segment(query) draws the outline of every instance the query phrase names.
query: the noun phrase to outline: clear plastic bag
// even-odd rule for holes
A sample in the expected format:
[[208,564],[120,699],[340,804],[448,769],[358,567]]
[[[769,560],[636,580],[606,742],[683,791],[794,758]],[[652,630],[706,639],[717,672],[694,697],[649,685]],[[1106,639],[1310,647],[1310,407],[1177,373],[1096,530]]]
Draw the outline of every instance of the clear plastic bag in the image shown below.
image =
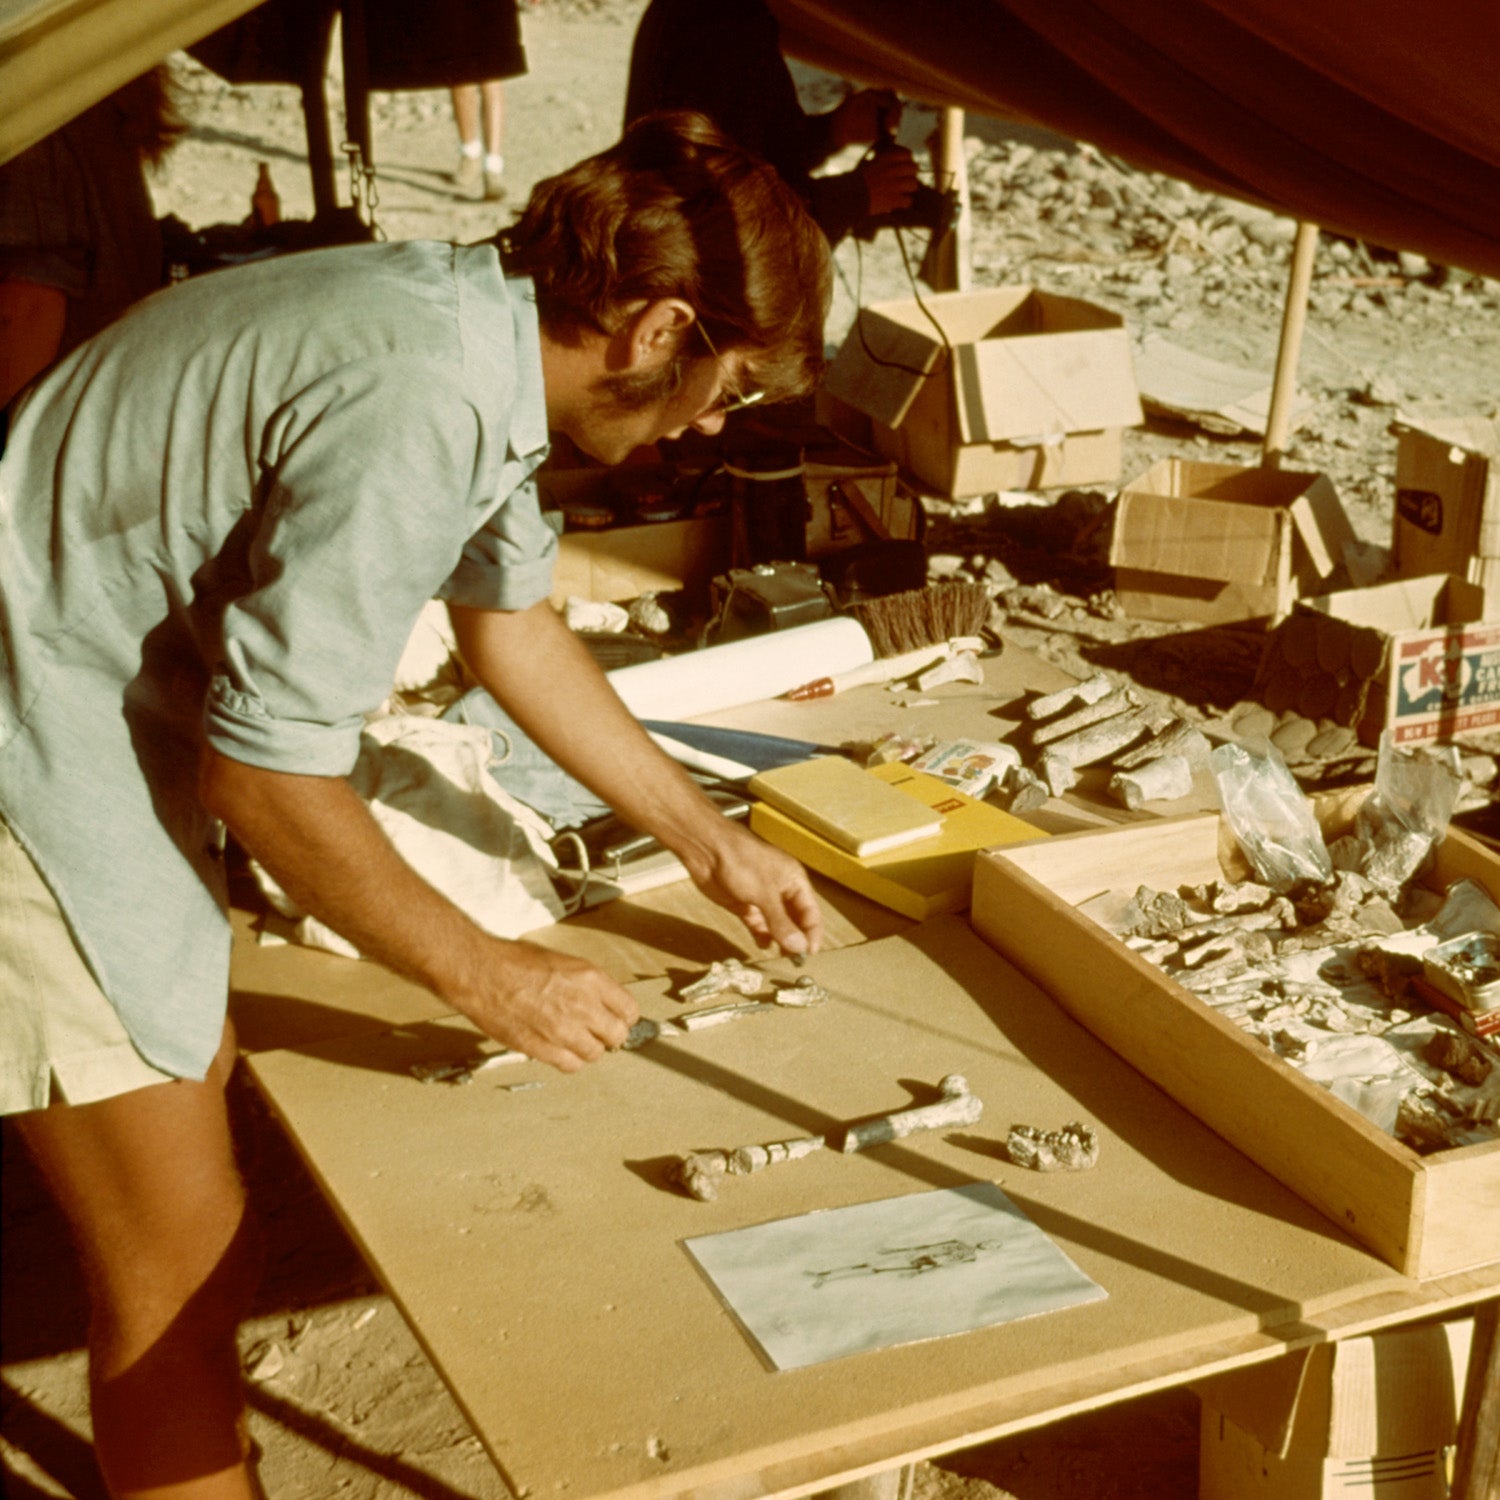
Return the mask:
[[1280,892],[1307,881],[1324,884],[1332,880],[1333,864],[1311,805],[1277,750],[1268,744],[1262,753],[1253,753],[1236,744],[1225,744],[1213,751],[1209,761],[1217,784],[1222,814],[1261,881]]
[[1361,806],[1355,819],[1353,861],[1347,848],[1339,850],[1339,864],[1350,864],[1386,894],[1396,892],[1421,869],[1433,848],[1443,839],[1463,788],[1462,766],[1456,747],[1431,745],[1397,746],[1386,729],[1380,740],[1374,791]]

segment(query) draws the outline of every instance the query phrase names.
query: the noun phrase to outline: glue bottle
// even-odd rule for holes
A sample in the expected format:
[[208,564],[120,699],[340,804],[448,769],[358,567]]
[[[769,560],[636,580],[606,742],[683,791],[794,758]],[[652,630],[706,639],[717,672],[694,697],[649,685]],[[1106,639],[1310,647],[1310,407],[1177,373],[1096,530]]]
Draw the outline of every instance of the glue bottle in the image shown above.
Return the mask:
[[272,181],[268,163],[260,162],[258,168],[258,176],[251,198],[251,216],[256,227],[265,228],[280,222],[281,212],[279,196]]

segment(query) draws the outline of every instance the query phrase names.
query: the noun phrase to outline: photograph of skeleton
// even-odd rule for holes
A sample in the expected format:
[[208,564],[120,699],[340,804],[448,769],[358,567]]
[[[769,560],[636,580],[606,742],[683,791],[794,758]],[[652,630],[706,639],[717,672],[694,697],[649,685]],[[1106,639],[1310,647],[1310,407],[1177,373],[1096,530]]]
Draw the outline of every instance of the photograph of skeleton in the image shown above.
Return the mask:
[[793,1369],[864,1351],[966,1332],[1102,1299],[1108,1294],[1088,1277],[992,1183],[973,1183],[960,1188],[922,1192],[847,1208],[821,1211],[685,1241],[685,1246],[772,1369]]

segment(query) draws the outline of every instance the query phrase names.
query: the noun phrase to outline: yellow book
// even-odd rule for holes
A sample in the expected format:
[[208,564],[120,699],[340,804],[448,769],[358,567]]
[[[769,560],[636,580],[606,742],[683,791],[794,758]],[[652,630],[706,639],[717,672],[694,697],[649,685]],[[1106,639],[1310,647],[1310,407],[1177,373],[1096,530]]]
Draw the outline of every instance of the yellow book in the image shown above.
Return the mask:
[[892,909],[917,920],[964,910],[969,906],[974,858],[980,850],[1045,837],[1045,833],[1008,812],[962,793],[937,778],[895,762],[866,772],[943,817],[940,833],[925,840],[863,858],[847,853],[763,801],[752,806],[750,828],[816,871]]
[[918,800],[903,796],[866,769],[839,755],[828,755],[762,771],[747,781],[748,791],[828,841],[856,856],[864,857],[934,836],[940,829],[943,816]]

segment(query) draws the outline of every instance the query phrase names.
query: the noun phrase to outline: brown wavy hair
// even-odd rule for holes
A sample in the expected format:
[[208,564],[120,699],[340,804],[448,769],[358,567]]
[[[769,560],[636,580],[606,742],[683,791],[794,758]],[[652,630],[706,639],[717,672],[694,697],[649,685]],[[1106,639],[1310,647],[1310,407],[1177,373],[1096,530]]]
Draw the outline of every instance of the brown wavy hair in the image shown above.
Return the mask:
[[[537,185],[515,225],[498,237],[508,272],[533,278],[541,319],[550,336],[572,344],[584,330],[615,333],[631,304],[678,297],[691,306],[718,351],[739,350],[752,380],[775,401],[811,391],[823,369],[823,329],[831,294],[831,265],[827,242],[800,200],[768,163],[738,147],[702,114],[680,111],[651,114],[633,123],[616,145]],[[676,379],[703,343],[689,337],[678,357]]]

